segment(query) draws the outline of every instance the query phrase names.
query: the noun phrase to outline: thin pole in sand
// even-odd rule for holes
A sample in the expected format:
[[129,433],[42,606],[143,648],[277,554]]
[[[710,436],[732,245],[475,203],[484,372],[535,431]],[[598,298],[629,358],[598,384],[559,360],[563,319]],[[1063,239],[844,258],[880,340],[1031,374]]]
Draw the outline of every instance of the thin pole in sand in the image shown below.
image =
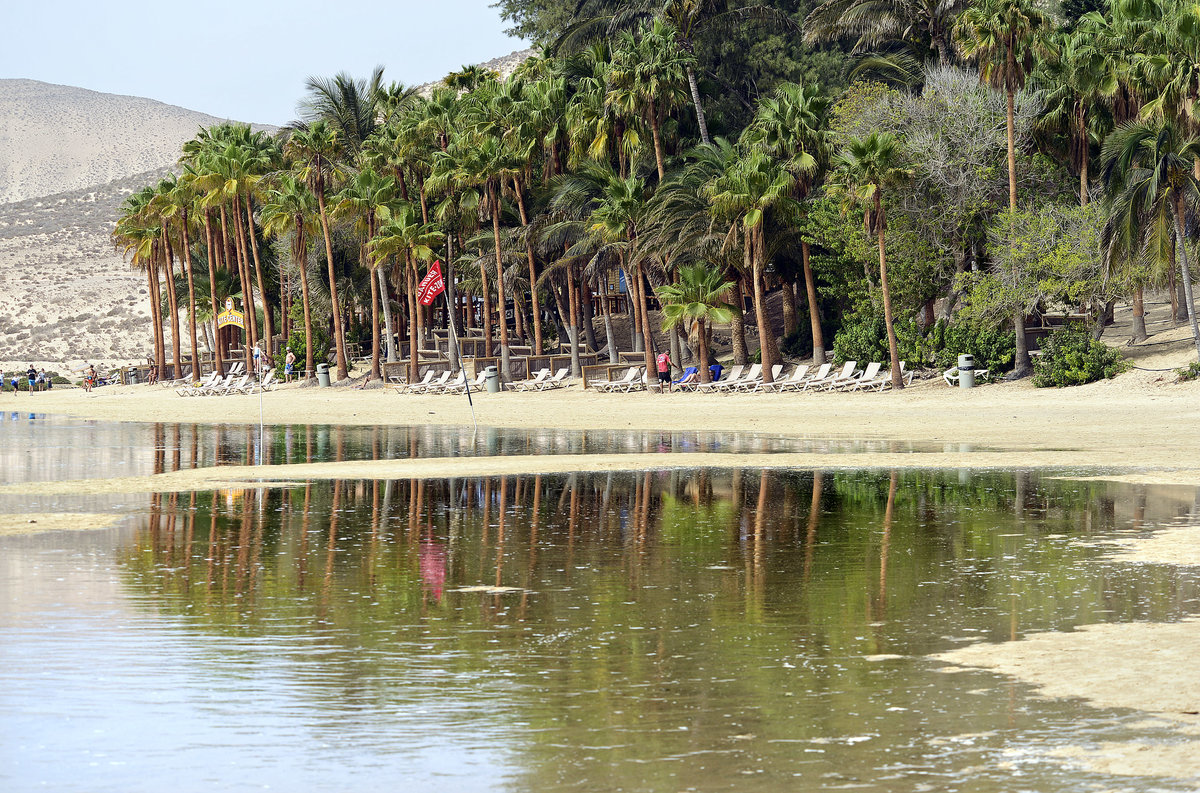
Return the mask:
[[454,319],[454,307],[450,303],[448,296],[444,291],[446,298],[446,308],[450,326],[452,341],[460,368],[463,375],[466,394],[470,408],[475,434],[478,430],[476,417],[474,412],[470,389],[470,380],[466,376],[462,358],[461,349],[458,341]]

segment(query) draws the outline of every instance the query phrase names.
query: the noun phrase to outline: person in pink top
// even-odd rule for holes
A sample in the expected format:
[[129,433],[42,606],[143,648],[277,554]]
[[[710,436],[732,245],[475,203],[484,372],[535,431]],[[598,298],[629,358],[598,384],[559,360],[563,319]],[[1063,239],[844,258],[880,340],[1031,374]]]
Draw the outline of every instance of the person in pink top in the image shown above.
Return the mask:
[[660,389],[660,393],[664,393],[667,390],[671,389],[671,363],[669,353],[664,352],[657,355],[656,360]]

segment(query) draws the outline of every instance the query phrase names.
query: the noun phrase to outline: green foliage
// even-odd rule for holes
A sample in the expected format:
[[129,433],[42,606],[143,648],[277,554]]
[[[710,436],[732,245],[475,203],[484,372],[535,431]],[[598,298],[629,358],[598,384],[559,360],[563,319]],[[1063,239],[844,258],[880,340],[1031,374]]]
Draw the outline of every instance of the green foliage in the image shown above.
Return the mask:
[[930,331],[931,343],[936,352],[934,360],[939,369],[947,369],[957,365],[957,358],[961,353],[974,355],[976,369],[989,369],[992,373],[1007,372],[1013,368],[1015,357],[1015,341],[1013,333],[1003,326],[963,321],[949,323],[939,320]]
[[[287,351],[292,351],[296,357],[296,372],[302,376],[306,359],[306,338],[304,328],[303,305],[301,301],[294,301],[289,314],[292,326],[286,345],[276,354],[275,365],[282,374]],[[331,341],[328,330],[323,322],[313,322],[313,347],[314,365],[327,360],[331,345]]]
[[1042,354],[1035,364],[1033,382],[1036,387],[1060,387],[1084,384],[1113,377],[1128,367],[1118,350],[1093,339],[1085,324],[1072,323],[1054,331],[1042,345]]
[[833,348],[835,361],[841,363],[849,360],[862,361],[890,361],[885,325],[882,315],[863,312],[848,318],[834,337]]
[[1200,361],[1195,361],[1182,368],[1176,370],[1177,377],[1180,382],[1186,382],[1200,378]]

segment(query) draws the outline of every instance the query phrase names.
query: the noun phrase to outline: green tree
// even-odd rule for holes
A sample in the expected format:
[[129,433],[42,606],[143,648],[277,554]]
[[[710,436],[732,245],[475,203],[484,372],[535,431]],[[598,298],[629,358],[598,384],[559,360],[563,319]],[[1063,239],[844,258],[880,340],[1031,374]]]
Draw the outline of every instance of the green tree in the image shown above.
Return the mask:
[[719,270],[703,263],[692,264],[678,269],[679,282],[659,287],[656,292],[663,306],[664,328],[674,327],[685,324],[691,326],[687,329],[696,336],[699,350],[699,380],[704,383],[710,382],[708,335],[707,330],[717,323],[727,323],[731,320],[734,308],[726,300],[734,283],[723,278]]
[[864,215],[867,232],[876,234],[879,260],[880,280],[891,364],[891,381],[894,388],[902,388],[903,384],[888,277],[885,241],[885,234],[887,223],[884,193],[902,184],[911,174],[899,165],[899,143],[895,137],[887,133],[881,134],[872,132],[866,139],[852,138],[836,160],[836,182],[838,191],[843,193],[856,205],[866,204],[868,208]]
[[316,198],[303,182],[291,174],[286,172],[279,175],[274,186],[266,192],[264,204],[260,212],[265,233],[276,238],[290,237],[290,255],[300,274],[303,317],[305,337],[305,376],[312,377],[315,371],[314,359],[312,315],[307,263],[308,243],[311,235],[319,232],[318,209]]

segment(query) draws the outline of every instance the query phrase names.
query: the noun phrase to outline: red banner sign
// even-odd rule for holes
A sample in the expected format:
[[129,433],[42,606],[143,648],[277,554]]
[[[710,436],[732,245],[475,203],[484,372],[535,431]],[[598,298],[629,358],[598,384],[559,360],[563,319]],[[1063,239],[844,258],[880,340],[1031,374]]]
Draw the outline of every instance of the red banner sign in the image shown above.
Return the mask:
[[440,261],[435,261],[426,275],[419,284],[418,298],[421,305],[430,306],[436,297],[444,291],[445,284],[440,267]]

